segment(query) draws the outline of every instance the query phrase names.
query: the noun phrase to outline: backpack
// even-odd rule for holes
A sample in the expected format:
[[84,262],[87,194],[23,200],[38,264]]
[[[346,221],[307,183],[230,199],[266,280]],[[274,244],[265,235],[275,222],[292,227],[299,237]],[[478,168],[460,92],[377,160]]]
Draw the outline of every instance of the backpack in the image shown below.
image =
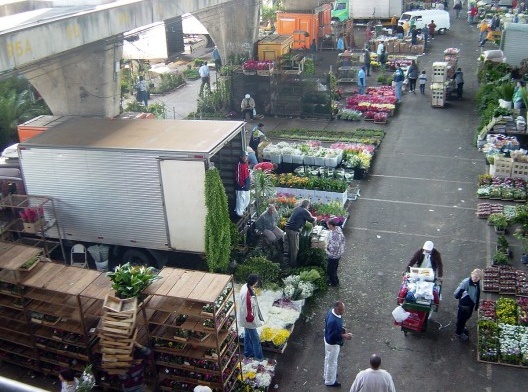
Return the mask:
[[404,76],[402,71],[399,67],[398,69],[396,69],[393,80],[396,82],[402,82],[404,80]]

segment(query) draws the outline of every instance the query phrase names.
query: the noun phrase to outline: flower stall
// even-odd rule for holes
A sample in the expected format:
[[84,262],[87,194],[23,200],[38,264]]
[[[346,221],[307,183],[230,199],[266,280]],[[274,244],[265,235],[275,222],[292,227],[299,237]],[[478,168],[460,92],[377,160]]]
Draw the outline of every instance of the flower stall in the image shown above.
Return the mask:
[[479,303],[478,340],[478,355],[477,359],[482,362],[522,367],[528,367],[528,298],[524,297],[513,298],[503,297],[499,297],[496,301],[492,300],[484,300]]
[[347,193],[348,183],[340,179],[309,176],[302,177],[291,173],[272,175],[272,182],[278,194],[290,194],[301,199],[308,199],[314,202],[325,203],[333,201],[337,201],[343,205],[347,202]]
[[[378,123],[386,123],[389,116],[393,115],[396,105],[395,106],[397,100],[393,88],[389,86],[381,86],[379,87],[368,87],[365,95],[361,95],[359,94],[348,97],[346,101],[346,107],[337,115],[342,117],[344,109],[345,110],[362,113],[364,120],[369,121],[374,121]],[[345,117],[348,112],[345,112]]]
[[499,200],[525,202],[527,199],[528,185],[526,181],[518,178],[516,179],[509,177],[497,177],[488,176],[490,177],[485,177],[480,181],[476,194],[478,198],[501,199]]
[[269,76],[272,74],[274,66],[274,62],[269,60],[264,61],[252,60],[248,60],[243,63],[242,67],[244,75],[250,75]]
[[[316,288],[313,281],[320,278],[319,273],[314,270],[301,272],[299,275],[291,275],[283,279],[284,286],[282,291],[262,290],[257,292],[259,307],[264,318],[264,325],[258,328],[259,333],[263,350],[274,352],[283,353],[287,346],[287,342],[294,329],[294,325],[300,316],[302,308],[306,299],[313,295]],[[239,327],[239,334],[243,340],[244,329]],[[236,306],[240,306],[238,295],[235,299]]]

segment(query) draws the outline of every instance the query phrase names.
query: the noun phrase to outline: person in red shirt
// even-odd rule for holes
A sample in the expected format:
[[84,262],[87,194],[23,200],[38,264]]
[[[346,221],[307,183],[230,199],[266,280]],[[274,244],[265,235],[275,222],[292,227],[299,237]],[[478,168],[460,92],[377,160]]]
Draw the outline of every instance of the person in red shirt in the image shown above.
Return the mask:
[[242,151],[239,161],[236,166],[235,175],[236,204],[235,213],[241,218],[244,214],[244,213],[250,202],[250,175],[248,161],[248,154],[246,151]]
[[434,20],[431,20],[431,23],[428,24],[429,35],[430,35],[433,40],[434,38],[434,36],[437,25],[434,22]]

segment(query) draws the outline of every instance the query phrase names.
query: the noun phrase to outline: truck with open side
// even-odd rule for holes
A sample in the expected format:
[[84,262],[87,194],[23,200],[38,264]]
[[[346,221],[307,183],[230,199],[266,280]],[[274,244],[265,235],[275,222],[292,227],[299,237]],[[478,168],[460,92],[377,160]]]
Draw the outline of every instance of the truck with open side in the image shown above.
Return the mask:
[[53,197],[62,238],[73,243],[80,242],[86,245],[103,244],[110,246],[110,269],[114,260],[120,263],[148,264],[160,267],[180,252],[203,255],[205,251],[205,173],[212,165],[218,169],[227,194],[229,209],[233,210],[235,201],[234,180],[234,169],[241,151],[246,144],[245,123],[236,121],[138,120],[79,118],[73,117],[18,145],[19,161],[27,194]]

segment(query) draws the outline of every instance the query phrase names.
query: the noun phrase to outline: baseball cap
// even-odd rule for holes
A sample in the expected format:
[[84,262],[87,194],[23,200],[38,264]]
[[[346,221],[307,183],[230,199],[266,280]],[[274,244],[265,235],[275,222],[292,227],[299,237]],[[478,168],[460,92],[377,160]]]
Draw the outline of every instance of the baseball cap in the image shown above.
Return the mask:
[[431,241],[426,241],[423,246],[423,250],[432,251],[434,247],[434,243]]

